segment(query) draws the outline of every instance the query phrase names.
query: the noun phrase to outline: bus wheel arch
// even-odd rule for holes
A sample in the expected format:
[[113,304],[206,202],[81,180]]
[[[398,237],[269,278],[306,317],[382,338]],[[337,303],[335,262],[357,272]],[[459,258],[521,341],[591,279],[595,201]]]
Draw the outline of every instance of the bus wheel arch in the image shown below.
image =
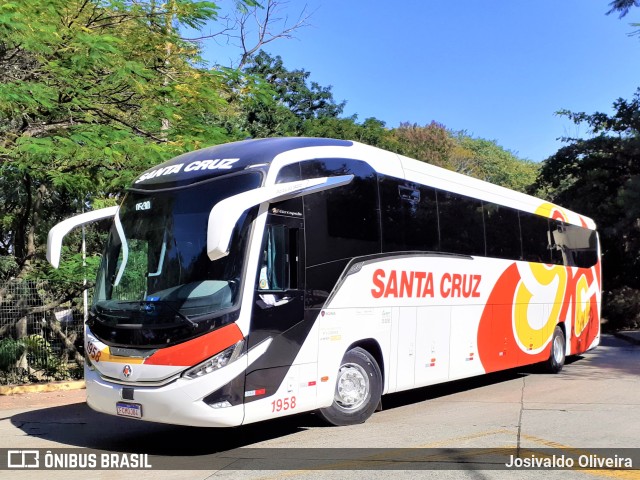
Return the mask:
[[345,350],[348,351],[358,347],[368,352],[374,359],[376,361],[381,373],[381,377],[384,386],[385,374],[384,361],[381,347],[377,341],[371,338],[356,341]]
[[337,373],[333,401],[329,407],[318,410],[318,415],[329,424],[337,426],[343,426],[363,423],[378,409],[383,388],[383,383],[381,370],[374,356],[367,350],[359,346],[352,346],[347,350],[342,359]]

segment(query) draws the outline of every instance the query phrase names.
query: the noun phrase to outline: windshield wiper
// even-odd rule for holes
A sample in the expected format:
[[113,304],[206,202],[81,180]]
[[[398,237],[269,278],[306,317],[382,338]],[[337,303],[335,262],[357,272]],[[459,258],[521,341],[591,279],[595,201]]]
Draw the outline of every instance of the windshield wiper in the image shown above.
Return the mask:
[[152,301],[148,301],[142,302],[139,303],[151,304],[160,303],[169,307],[169,309],[173,311],[179,318],[190,324],[193,328],[197,328],[198,324],[192,320],[186,315],[182,313],[176,308],[170,305],[169,301],[157,300]]

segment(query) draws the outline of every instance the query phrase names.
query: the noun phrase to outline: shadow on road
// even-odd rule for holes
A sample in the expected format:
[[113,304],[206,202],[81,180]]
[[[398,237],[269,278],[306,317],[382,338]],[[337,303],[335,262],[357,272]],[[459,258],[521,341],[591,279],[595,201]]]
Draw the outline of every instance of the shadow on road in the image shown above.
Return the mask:
[[521,369],[504,371],[431,386],[392,394],[383,397],[383,406],[384,410],[392,409],[418,403],[451,395],[462,392],[484,387],[498,383],[505,382],[517,379],[527,375],[529,371]]
[[[323,425],[322,421],[312,413],[301,414],[242,427],[219,429],[176,426],[150,423],[110,416],[92,411],[86,404],[74,404],[34,410],[13,416],[10,422],[27,435],[74,447],[80,447],[121,452],[134,452],[168,456],[197,456],[227,451],[282,437]],[[524,377],[530,375],[544,374],[539,366],[529,366],[389,395],[383,397],[383,406],[385,410],[393,409]],[[569,379],[577,375],[616,375],[620,369],[631,369],[632,367],[612,363],[609,359],[614,357],[611,346],[625,348],[626,345],[608,337],[604,339],[602,348],[586,355],[568,358],[567,366],[560,376]],[[638,365],[633,365],[633,374],[639,374]],[[640,350],[635,347],[634,358]]]
[[[16,415],[11,418],[11,423],[26,434],[69,446],[121,452],[133,452],[167,456],[197,456],[227,451],[286,436],[315,427],[321,427],[325,425],[314,413],[301,414],[251,425],[224,429],[189,427],[159,424],[120,418],[95,412],[83,403],[39,409]],[[383,400],[384,409],[388,410],[477,388],[522,377],[524,373],[507,371],[385,396]]]
[[95,412],[83,403],[40,409],[16,415],[11,418],[11,423],[26,434],[73,447],[80,447],[119,452],[133,452],[167,456],[192,456],[210,454],[248,446],[253,444],[288,435],[322,424],[318,418],[311,414],[303,414],[241,427],[216,429],[159,424],[119,418]]

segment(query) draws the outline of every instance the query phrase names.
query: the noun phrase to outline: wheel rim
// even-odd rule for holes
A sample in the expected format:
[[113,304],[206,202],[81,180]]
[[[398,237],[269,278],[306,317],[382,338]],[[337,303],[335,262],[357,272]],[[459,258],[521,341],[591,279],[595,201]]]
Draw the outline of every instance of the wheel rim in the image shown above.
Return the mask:
[[369,393],[369,380],[367,375],[363,368],[356,364],[350,363],[341,366],[336,384],[335,401],[341,408],[348,410],[355,410],[362,406],[366,401]]
[[555,362],[559,365],[563,362],[564,358],[564,347],[562,337],[558,335],[554,338],[553,345],[554,352],[553,353]]

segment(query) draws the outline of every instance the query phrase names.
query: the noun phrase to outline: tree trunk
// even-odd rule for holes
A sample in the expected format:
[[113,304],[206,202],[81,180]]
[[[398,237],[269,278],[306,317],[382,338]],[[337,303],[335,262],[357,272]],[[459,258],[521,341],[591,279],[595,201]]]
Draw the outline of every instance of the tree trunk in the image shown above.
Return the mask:
[[84,365],[84,359],[82,355],[77,351],[73,342],[62,330],[58,322],[55,318],[52,311],[47,321],[49,327],[52,331],[63,343],[65,347],[65,351],[72,356],[75,362],[78,366],[83,367]]
[[[24,316],[17,321],[15,325],[16,333],[16,338],[19,340],[27,337],[28,332],[27,325],[27,318],[28,317]],[[21,356],[16,365],[19,370],[28,371],[29,367],[27,360],[27,351],[25,351]]]

